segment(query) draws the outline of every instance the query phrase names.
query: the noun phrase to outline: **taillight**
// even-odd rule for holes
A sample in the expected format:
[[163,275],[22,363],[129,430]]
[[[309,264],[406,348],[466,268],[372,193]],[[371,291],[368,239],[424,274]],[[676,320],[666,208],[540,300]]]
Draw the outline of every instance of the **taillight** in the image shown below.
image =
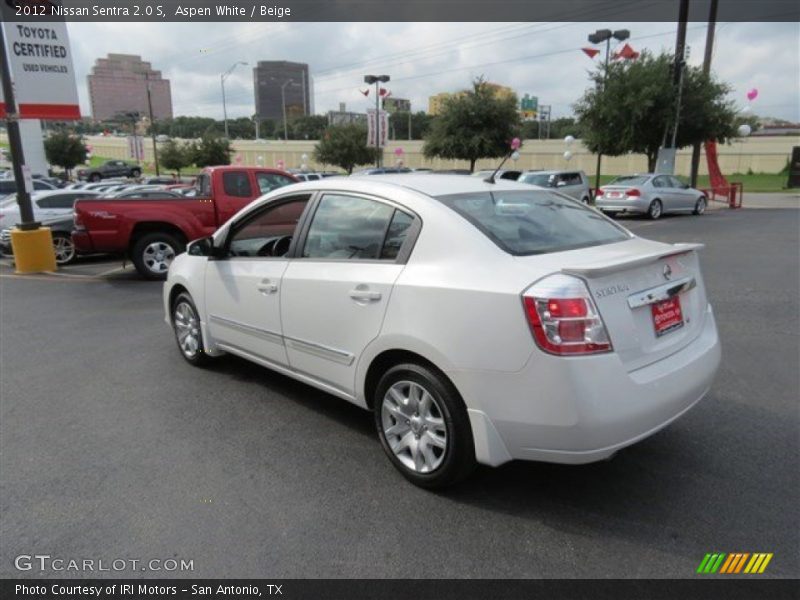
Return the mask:
[[597,197],[601,197],[605,194],[605,190],[603,188],[599,188],[596,195]]
[[626,191],[626,195],[632,197],[640,197],[641,195],[641,191],[635,188],[633,188]]
[[82,220],[78,212],[76,211],[74,212],[73,213],[73,223],[75,228],[78,229],[83,229],[83,225]]
[[606,328],[584,282],[576,277],[563,274],[554,274],[539,281],[524,292],[523,299],[526,314],[534,339],[541,349],[552,354],[561,355],[583,355],[610,352],[612,347]]

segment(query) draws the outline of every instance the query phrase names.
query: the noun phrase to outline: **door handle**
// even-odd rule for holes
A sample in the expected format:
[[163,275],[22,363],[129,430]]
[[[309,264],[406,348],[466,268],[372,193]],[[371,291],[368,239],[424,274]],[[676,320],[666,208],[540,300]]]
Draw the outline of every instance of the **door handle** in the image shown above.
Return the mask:
[[358,301],[362,301],[371,302],[378,301],[382,298],[382,294],[379,292],[370,291],[361,289],[354,289],[349,291],[349,296],[353,299]]
[[262,294],[267,295],[275,293],[278,291],[278,285],[273,283],[270,280],[266,279],[260,282],[257,288]]

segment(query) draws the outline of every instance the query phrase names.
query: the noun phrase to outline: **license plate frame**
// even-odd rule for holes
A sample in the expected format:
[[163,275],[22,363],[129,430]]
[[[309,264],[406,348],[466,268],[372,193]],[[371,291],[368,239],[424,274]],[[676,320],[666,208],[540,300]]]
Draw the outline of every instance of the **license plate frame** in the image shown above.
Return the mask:
[[670,298],[651,304],[651,313],[655,335],[659,338],[683,327],[685,323],[680,300],[680,296],[677,295]]

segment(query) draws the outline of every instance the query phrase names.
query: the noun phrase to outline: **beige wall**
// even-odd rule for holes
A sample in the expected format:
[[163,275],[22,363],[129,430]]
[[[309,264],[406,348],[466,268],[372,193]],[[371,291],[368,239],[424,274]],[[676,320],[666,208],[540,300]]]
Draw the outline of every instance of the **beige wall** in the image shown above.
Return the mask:
[[[746,172],[750,169],[754,172],[778,173],[785,166],[793,146],[800,145],[800,138],[795,136],[778,136],[774,137],[750,137],[729,145],[720,145],[718,149],[720,166],[723,173]],[[585,149],[578,140],[571,145],[572,159],[568,162],[562,156],[567,147],[562,140],[526,140],[515,168],[524,169],[581,169],[591,176],[595,173],[596,157]],[[274,167],[282,159],[287,168],[300,168],[303,153],[309,156],[308,169],[338,169],[313,162],[314,141],[234,141],[235,155],[241,155],[242,164]],[[422,141],[398,141],[390,143],[384,154],[386,165],[395,165],[395,148],[403,148],[404,164],[409,167],[425,167],[437,169],[468,168],[467,161],[443,160],[439,159],[427,160],[422,156]],[[601,172],[609,174],[620,174],[647,171],[647,161],[645,155],[627,155],[618,157],[604,157]],[[112,158],[127,159],[127,141],[123,138],[91,136],[86,139],[94,155]],[[689,175],[691,148],[679,151],[676,163],[676,173],[682,175]],[[476,168],[489,168],[498,165],[498,160],[480,160]],[[146,162],[152,162],[152,141],[145,140]],[[702,156],[700,174],[707,174],[705,156]]]

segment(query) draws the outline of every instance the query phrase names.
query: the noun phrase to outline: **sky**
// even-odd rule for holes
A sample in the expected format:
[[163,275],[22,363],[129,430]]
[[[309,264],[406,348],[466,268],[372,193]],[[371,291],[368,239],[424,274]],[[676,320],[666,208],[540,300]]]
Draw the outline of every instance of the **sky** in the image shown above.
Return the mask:
[[[226,81],[227,110],[229,118],[254,114],[252,67],[260,60],[288,60],[308,63],[313,81],[315,113],[323,114],[345,102],[348,110],[363,112],[370,102],[360,92],[365,74],[389,74],[392,80],[387,86],[395,97],[411,99],[413,111],[427,109],[429,95],[465,89],[475,77],[512,87],[520,97],[526,93],[539,97],[539,104],[551,105],[553,118],[572,115],[571,107],[589,85],[588,73],[600,58],[589,59],[579,48],[590,46],[585,37],[597,28],[630,29],[631,37],[627,41],[637,52],[646,49],[656,52],[675,48],[676,23],[193,23],[68,23],[82,113],[91,115],[86,79],[96,59],[110,53],[138,54],[171,81],[174,115],[196,115],[222,119],[220,75],[237,61],[249,62],[249,67],[238,66]],[[753,114],[800,122],[800,23],[718,23],[711,72],[733,87],[731,97],[741,109],[750,105]],[[706,32],[705,23],[688,23],[689,64],[702,64]],[[750,103],[745,96],[748,90],[756,88],[759,96]]]

